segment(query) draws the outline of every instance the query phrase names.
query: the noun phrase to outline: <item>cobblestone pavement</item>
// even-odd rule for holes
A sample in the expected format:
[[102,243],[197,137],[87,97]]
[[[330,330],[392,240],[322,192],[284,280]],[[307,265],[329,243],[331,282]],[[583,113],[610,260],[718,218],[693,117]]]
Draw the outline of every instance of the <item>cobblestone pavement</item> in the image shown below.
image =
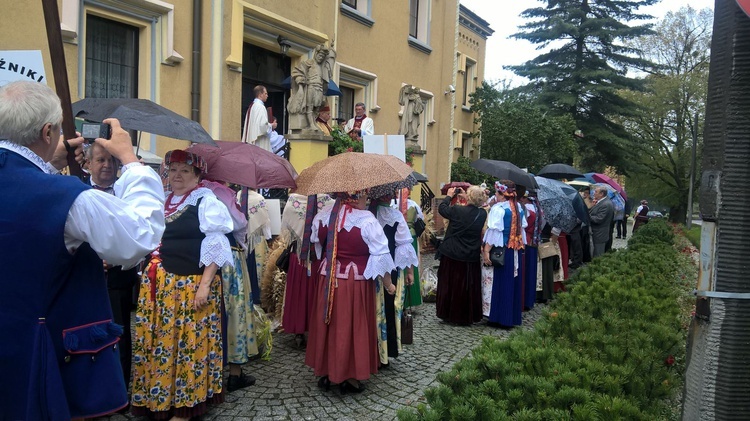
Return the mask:
[[[489,335],[505,338],[513,331],[488,326],[484,321],[469,327],[460,327],[442,323],[435,315],[435,304],[427,303],[415,309],[414,324],[414,345],[404,345],[404,352],[391,363],[391,367],[371,377],[365,384],[367,388],[364,393],[342,395],[334,388],[327,392],[319,389],[313,371],[304,364],[304,350],[296,349],[293,334],[275,334],[273,348],[270,361],[255,360],[245,366],[245,372],[258,378],[256,385],[230,393],[223,404],[214,406],[200,420],[233,421],[292,420],[394,420],[399,407],[411,406],[423,399],[424,389],[438,384],[435,377],[440,372],[449,370],[453,365],[480,344],[482,337]],[[515,329],[531,329],[546,305],[537,304],[532,311],[524,313],[522,326]],[[142,421],[146,418],[135,418],[129,415],[116,415],[102,420],[116,421],[133,420]],[[422,267],[434,266],[435,262],[428,256],[423,256]],[[614,239],[613,248],[622,248],[626,247],[626,240]]]

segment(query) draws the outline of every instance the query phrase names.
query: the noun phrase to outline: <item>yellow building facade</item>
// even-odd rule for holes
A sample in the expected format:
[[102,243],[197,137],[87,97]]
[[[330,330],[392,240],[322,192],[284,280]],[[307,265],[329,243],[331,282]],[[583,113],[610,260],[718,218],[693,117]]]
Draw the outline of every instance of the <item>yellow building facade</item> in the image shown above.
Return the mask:
[[[476,129],[468,97],[483,81],[486,40],[493,32],[486,21],[459,4],[458,0],[406,0],[385,2],[372,0],[58,0],[70,89],[73,101],[86,97],[134,97],[150,99],[182,115],[198,120],[215,139],[240,141],[244,112],[252,101],[252,88],[259,83],[267,87],[273,114],[280,122],[279,133],[286,132],[286,102],[290,93],[285,81],[294,65],[308,58],[317,43],[333,44],[337,55],[333,78],[342,91],[342,97],[329,97],[333,117],[351,119],[355,103],[364,102],[368,115],[374,120],[376,134],[396,134],[399,130],[402,108],[397,101],[401,87],[406,84],[420,87],[425,108],[421,118],[419,148],[414,160],[415,170],[426,174],[433,190],[449,180],[450,164],[462,155],[478,158],[478,139],[470,137]],[[53,84],[41,2],[18,1],[5,4],[0,22],[0,50],[42,50],[48,81]],[[142,133],[139,147],[160,156],[170,149],[187,147],[187,142]]]

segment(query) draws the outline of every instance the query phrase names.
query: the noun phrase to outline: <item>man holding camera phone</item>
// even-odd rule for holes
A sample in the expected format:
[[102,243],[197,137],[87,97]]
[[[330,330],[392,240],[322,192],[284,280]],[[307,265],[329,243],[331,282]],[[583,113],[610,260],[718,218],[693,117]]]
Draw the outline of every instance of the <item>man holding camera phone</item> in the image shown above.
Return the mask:
[[[104,260],[104,267],[109,297],[113,313],[114,322],[124,327],[120,342],[120,360],[125,381],[128,387],[131,372],[132,347],[131,338],[131,314],[133,299],[133,289],[139,279],[137,266],[126,270],[121,266],[113,266]],[[82,129],[82,134],[86,142],[91,144],[85,150],[85,156],[90,176],[89,183],[95,189],[115,196],[114,185],[117,180],[117,175],[119,163],[106,148],[94,140],[101,135],[105,138],[111,137],[111,127],[107,124],[92,124],[95,130],[87,134],[94,134],[93,138],[87,137],[86,124]]]
[[56,175],[66,164],[67,148],[80,153],[84,138],[60,140],[62,111],[59,98],[51,88],[40,83],[20,81],[0,87],[0,155],[0,197],[7,198],[0,207],[0,244],[4,245],[0,260],[4,272],[0,280],[0,339],[0,408],[0,419],[40,419],[61,420],[96,417],[127,406],[128,399],[119,359],[119,342],[122,328],[113,322],[102,261],[130,268],[158,245],[164,230],[164,196],[161,181],[153,170],[139,163],[132,149],[130,137],[116,119],[104,120],[113,127],[111,139],[96,138],[95,142],[124,164],[122,177],[115,184],[115,196],[98,191],[74,178]]

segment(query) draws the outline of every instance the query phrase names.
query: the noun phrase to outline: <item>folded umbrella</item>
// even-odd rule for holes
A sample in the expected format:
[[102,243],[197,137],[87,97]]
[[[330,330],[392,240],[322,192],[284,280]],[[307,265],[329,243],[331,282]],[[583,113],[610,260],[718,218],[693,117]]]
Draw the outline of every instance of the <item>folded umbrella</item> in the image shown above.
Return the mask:
[[479,171],[492,176],[499,180],[504,179],[512,181],[518,185],[533,189],[537,188],[537,182],[534,177],[514,164],[506,161],[502,161],[485,159],[479,159],[474,161],[470,165],[471,167]]
[[559,163],[553,163],[555,164],[550,164],[542,168],[536,175],[547,178],[556,179],[573,179],[584,176],[581,172],[575,168],[567,164]]
[[176,113],[147,99],[131,98],[86,98],[72,104],[73,116],[85,118],[86,120],[100,122],[108,118],[117,118],[124,129],[140,131],[188,141],[216,146],[215,142],[199,123]]
[[219,148],[204,144],[194,144],[188,150],[202,157],[206,161],[208,169],[206,175],[208,179],[227,182],[253,188],[296,188],[295,178],[297,174],[293,167],[287,160],[257,146],[240,142],[217,141]]
[[351,192],[361,191],[379,185],[404,181],[412,174],[413,169],[395,156],[366,153],[348,152],[333,156],[317,162],[300,173],[296,181],[297,185],[296,193],[310,195],[322,193]]

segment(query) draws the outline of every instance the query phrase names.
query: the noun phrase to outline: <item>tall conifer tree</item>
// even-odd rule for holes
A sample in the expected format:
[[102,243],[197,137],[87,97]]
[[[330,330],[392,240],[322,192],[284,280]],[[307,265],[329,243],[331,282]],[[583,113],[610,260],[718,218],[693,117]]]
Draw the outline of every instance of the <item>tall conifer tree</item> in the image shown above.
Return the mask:
[[616,116],[628,116],[638,111],[638,106],[619,94],[623,89],[636,90],[642,89],[642,80],[629,76],[627,71],[649,69],[653,63],[638,56],[636,48],[627,45],[626,41],[651,33],[651,24],[632,25],[628,23],[651,18],[651,16],[636,13],[639,7],[655,4],[659,0],[548,0],[546,7],[531,8],[523,12],[522,16],[531,20],[515,37],[527,40],[543,49],[549,47],[548,51],[521,65],[512,67],[512,71],[531,80],[528,88],[538,92],[541,101],[558,112],[571,115],[584,136],[579,143],[579,150],[584,168],[600,169],[605,165],[614,165],[626,171],[631,140],[629,133],[616,120]]

